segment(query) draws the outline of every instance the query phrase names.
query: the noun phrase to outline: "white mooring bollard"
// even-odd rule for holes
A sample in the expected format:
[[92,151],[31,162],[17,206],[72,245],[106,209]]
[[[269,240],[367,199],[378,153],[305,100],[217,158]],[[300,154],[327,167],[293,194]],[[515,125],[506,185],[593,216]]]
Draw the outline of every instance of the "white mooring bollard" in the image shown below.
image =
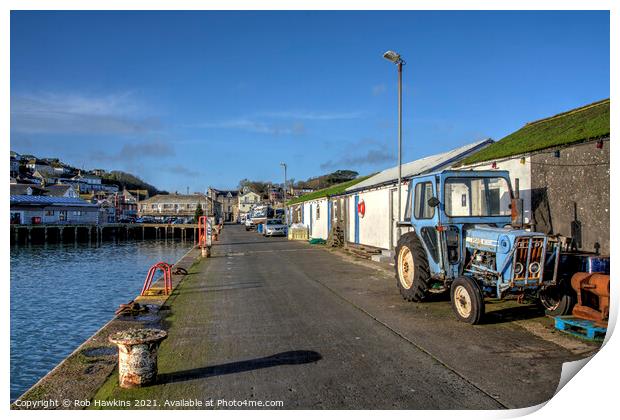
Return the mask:
[[159,345],[167,336],[167,332],[159,329],[150,329],[132,329],[115,333],[109,337],[109,341],[117,345],[119,349],[118,359],[119,357],[119,385],[123,388],[132,388],[139,387],[151,384],[155,382],[157,377],[157,356]]

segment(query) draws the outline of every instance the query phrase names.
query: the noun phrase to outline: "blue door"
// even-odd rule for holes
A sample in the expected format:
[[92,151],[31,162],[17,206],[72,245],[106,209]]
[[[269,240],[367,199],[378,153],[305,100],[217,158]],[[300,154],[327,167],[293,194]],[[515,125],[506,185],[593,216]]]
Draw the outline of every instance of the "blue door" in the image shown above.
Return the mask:
[[354,203],[355,207],[354,208],[355,215],[354,220],[354,243],[359,244],[360,241],[359,236],[359,214],[358,210],[359,200],[359,196],[355,194]]
[[331,229],[332,220],[331,219],[332,207],[332,203],[330,199],[328,199],[327,202],[327,220],[328,236]]
[[437,197],[436,183],[435,176],[426,176],[412,179],[410,187],[412,192],[410,195],[411,201],[409,204],[411,211],[411,222],[420,239],[427,251],[429,266],[432,274],[440,272],[443,266],[443,254],[440,233],[437,228],[439,224],[439,208],[431,206],[428,202],[430,198]]

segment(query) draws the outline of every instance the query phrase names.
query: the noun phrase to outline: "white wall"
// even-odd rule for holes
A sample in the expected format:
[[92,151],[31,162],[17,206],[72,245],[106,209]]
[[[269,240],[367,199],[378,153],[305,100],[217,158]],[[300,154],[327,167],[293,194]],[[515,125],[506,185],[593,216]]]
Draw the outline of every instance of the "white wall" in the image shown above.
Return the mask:
[[[304,225],[313,227],[309,232],[310,238],[321,238],[326,240],[329,234],[328,227],[328,219],[327,215],[328,199],[323,197],[322,199],[305,202],[303,203],[304,213]],[[316,211],[317,206],[320,210],[318,220]],[[309,210],[312,206],[312,211]],[[310,223],[311,219],[313,223]]]
[[[390,249],[390,232],[392,228],[392,223],[390,209],[391,202],[390,197],[392,190],[397,188],[397,185],[389,185],[378,189],[363,191],[348,196],[349,204],[347,209],[348,227],[346,240],[351,243],[355,243],[355,219],[357,211],[355,204],[355,195],[359,196],[359,202],[365,201],[365,217],[359,217],[359,244],[386,249]],[[408,184],[403,184],[401,188],[401,217],[404,217],[408,188]],[[397,216],[397,202],[393,202],[395,219]],[[397,195],[394,193],[394,201],[397,201]]]
[[360,244],[387,249],[389,248],[390,222],[390,201],[389,194],[390,190],[386,188],[373,191],[363,192],[359,194],[359,202],[365,201],[365,213],[364,217],[359,216],[359,240]]
[[[464,166],[457,169],[489,170],[509,170],[510,175],[511,185],[514,191],[516,183],[514,180],[519,179],[520,198],[523,199],[523,203],[524,223],[531,223],[531,159],[529,156],[524,158],[524,163],[521,163],[521,157],[485,162],[478,164]],[[497,166],[495,169],[492,166],[495,161]]]

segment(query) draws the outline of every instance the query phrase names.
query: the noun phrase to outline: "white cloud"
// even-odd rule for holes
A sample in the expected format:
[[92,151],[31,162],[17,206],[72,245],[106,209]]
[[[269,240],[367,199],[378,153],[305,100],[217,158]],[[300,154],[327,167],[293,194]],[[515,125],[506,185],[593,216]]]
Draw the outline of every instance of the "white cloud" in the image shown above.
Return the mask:
[[130,93],[111,94],[97,97],[73,94],[43,93],[41,94],[11,95],[11,131],[17,133],[40,134],[70,134],[75,133],[98,134],[121,134],[142,133],[156,130],[159,126],[159,121],[154,118],[142,118],[143,107],[137,103]]
[[195,125],[196,127],[230,129],[238,129],[255,133],[277,135],[283,135],[302,134],[305,130],[305,126],[301,123],[298,122],[289,124],[275,124],[241,118],[228,120],[207,122]]

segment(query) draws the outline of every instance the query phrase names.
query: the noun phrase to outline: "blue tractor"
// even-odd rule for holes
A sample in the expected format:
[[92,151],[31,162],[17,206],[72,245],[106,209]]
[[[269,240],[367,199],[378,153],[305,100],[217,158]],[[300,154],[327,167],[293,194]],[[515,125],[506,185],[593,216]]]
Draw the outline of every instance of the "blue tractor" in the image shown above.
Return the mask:
[[521,201],[513,196],[508,171],[465,171],[448,170],[415,177],[410,180],[404,220],[398,223],[403,232],[396,247],[395,262],[397,284],[403,299],[420,302],[432,295],[449,291],[453,310],[459,320],[472,324],[481,323],[485,310],[484,299],[514,296],[521,299],[529,295],[538,299],[550,314],[567,314],[573,306],[573,295],[558,277],[558,264],[560,260],[560,246],[556,240],[544,234],[525,230],[517,224]]

